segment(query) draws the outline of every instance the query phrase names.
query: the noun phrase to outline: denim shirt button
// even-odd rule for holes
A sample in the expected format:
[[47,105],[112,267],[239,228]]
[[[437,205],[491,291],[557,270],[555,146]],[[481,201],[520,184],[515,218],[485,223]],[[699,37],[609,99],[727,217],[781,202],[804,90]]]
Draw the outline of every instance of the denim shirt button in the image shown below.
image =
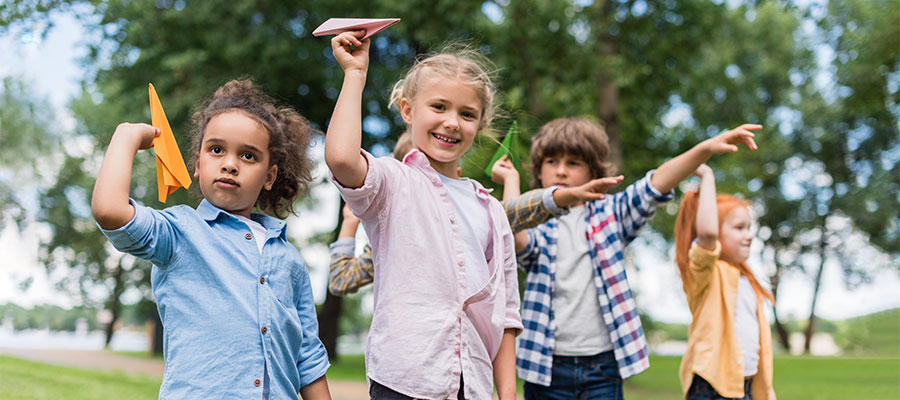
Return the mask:
[[244,237],[248,240],[252,239],[252,234],[248,232],[249,233],[246,233]]
[[265,283],[265,279],[264,277],[260,277],[259,282],[261,283],[259,284],[263,284]]
[[253,383],[254,383],[254,386],[258,386],[257,387],[261,385],[261,383],[260,379],[255,379]]
[[267,332],[267,327],[262,327],[261,329],[261,333],[264,334],[268,333]]

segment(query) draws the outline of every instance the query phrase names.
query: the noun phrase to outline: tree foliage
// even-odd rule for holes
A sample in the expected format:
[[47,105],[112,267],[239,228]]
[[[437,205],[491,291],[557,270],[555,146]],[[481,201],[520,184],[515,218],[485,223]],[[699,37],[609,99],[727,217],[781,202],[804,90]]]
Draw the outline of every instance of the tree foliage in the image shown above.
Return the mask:
[[[761,150],[712,159],[721,191],[743,194],[760,208],[760,235],[767,243],[766,259],[774,265],[773,286],[786,273],[806,270],[814,278],[827,259],[841,260],[849,281],[864,283],[873,269],[855,260],[846,238],[859,238],[860,247],[872,245],[888,258],[884,264],[897,267],[900,199],[898,126],[900,73],[898,5],[889,1],[852,0],[799,6],[790,1],[624,0],[564,1],[533,0],[457,1],[378,0],[369,2],[211,1],[29,1],[0,5],[0,27],[16,23],[41,27],[41,16],[59,10],[87,15],[95,34],[86,63],[98,72],[85,83],[85,94],[71,105],[79,121],[76,134],[95,144],[98,153],[68,157],[56,186],[45,194],[46,220],[57,228],[46,249],[69,254],[90,281],[112,280],[100,272],[110,256],[86,216],[76,211],[86,203],[99,155],[119,121],[147,121],[147,82],[155,83],[182,150],[194,105],[227,80],[251,75],[265,90],[302,113],[320,129],[326,128],[343,75],[331,56],[328,38],[311,38],[310,31],[329,17],[402,17],[402,22],[374,36],[363,110],[363,147],[385,155],[404,125],[387,106],[389,89],[416,57],[451,41],[468,42],[497,63],[503,117],[495,125],[500,133],[515,119],[526,138],[553,117],[586,116],[606,125],[613,147],[612,159],[629,184],[673,156],[726,129],[747,121],[767,126],[757,137]],[[132,194],[138,201],[157,207],[152,157],[143,151],[135,167]],[[498,144],[483,139],[464,160],[463,173],[494,187],[481,172]],[[123,276],[125,286],[137,286],[149,298],[145,265],[138,264]],[[650,222],[654,229],[670,237],[676,208],[672,204]],[[196,203],[180,190],[168,204]],[[338,313],[341,307],[332,296],[325,302],[328,313]],[[803,254],[821,255],[819,263],[804,261]],[[835,59],[819,62],[830,48]],[[524,189],[530,181],[528,170],[522,172]]]

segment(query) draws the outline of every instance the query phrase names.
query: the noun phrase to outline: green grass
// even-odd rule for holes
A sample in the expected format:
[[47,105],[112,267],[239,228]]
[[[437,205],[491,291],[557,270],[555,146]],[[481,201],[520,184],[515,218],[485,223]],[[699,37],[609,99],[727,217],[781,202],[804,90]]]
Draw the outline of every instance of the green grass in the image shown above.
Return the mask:
[[[775,387],[779,398],[812,400],[865,399],[900,399],[900,358],[841,358],[780,356],[775,359]],[[139,375],[61,367],[0,356],[0,399],[32,400],[55,399],[156,399],[161,381]],[[624,392],[627,400],[682,399],[678,379],[679,357],[652,357],[650,369],[626,381]],[[363,356],[344,355],[328,370],[328,380],[366,381]],[[523,390],[519,381],[519,394]]]
[[54,400],[58,399],[77,400],[111,399],[148,400],[157,399],[161,381],[140,375],[130,375],[119,372],[110,372],[55,366],[8,357],[0,356],[0,399],[9,400]]

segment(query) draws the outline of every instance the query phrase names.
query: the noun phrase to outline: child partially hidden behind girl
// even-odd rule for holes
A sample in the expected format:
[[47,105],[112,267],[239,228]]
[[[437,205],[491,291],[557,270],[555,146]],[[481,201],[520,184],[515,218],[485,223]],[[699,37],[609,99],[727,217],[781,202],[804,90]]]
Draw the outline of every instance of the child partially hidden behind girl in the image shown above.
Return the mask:
[[764,300],[774,301],[772,294],[762,287],[746,264],[753,235],[750,230],[751,220],[748,204],[730,195],[716,195],[715,178],[712,170],[704,164],[695,172],[701,179],[699,192],[688,192],[682,200],[675,228],[676,260],[693,319],[689,329],[688,346],[680,366],[680,380],[686,398],[698,400],[715,399],[774,399],[771,334],[764,312]]
[[256,208],[283,218],[310,182],[311,161],[306,154],[311,130],[306,120],[291,108],[278,108],[249,81],[231,81],[222,86],[194,115],[195,129],[191,138],[192,164],[203,198],[196,209],[182,205],[159,210],[140,205],[128,198],[132,167],[137,150],[149,148],[159,131],[150,125],[121,123],[114,133],[96,181],[92,201],[93,216],[115,248],[152,262],[152,289],[165,330],[165,373],[159,395],[161,399],[201,399],[212,398],[255,399],[296,399],[299,392],[304,399],[330,399],[325,373],[329,365],[325,349],[318,337],[318,328],[308,272],[298,250],[285,239],[285,221],[250,211]]

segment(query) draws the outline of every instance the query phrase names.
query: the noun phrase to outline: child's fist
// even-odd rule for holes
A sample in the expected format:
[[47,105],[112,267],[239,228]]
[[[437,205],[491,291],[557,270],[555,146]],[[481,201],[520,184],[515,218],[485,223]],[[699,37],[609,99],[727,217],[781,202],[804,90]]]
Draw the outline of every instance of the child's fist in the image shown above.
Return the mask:
[[508,156],[504,155],[492,166],[491,173],[491,178],[492,182],[502,185],[507,184],[507,180],[512,179],[518,180],[519,176],[517,171],[512,163],[508,158]]
[[349,205],[345,204],[343,207],[342,212],[344,220],[344,223],[359,223],[359,218],[353,213],[351,207],[350,209]]
[[137,141],[139,144],[139,149],[147,149],[153,146],[153,139],[160,134],[160,130],[150,125],[143,123],[122,123],[117,126],[114,136],[122,137]]
[[712,154],[733,153],[738,151],[738,144],[742,144],[751,150],[756,150],[757,146],[754,140],[755,134],[751,131],[757,131],[763,129],[762,125],[752,124],[743,124],[743,125],[723,133],[713,138],[707,139],[707,148]]
[[701,178],[702,178],[707,175],[713,173],[712,169],[707,165],[706,164],[702,164],[695,170],[694,175]]
[[370,43],[370,39],[360,40],[365,34],[365,30],[357,30],[344,32],[332,38],[331,43],[334,56],[345,72],[355,70],[363,72],[367,71],[369,59],[368,54]]

